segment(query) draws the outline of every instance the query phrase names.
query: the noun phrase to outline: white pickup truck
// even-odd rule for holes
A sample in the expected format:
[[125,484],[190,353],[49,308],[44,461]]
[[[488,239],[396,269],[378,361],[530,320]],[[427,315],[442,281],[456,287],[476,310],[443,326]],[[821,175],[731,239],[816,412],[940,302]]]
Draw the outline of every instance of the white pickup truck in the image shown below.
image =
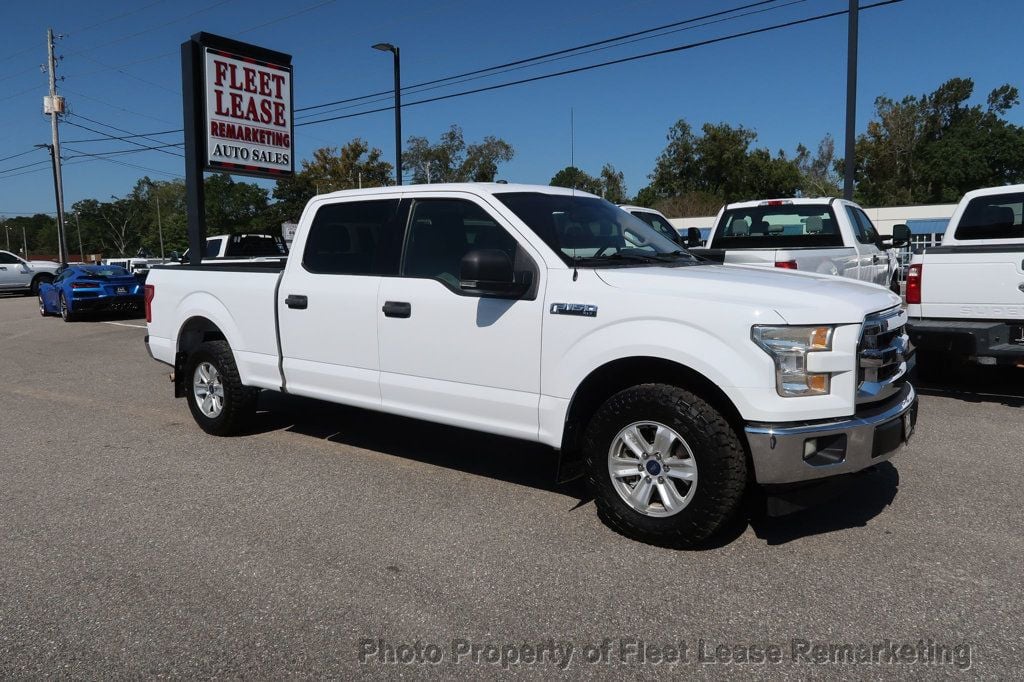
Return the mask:
[[51,282],[61,264],[51,261],[28,261],[8,251],[0,250],[0,292],[7,291],[16,291],[37,296],[40,283]]
[[241,430],[263,388],[548,444],[586,473],[601,515],[614,528],[637,539],[680,546],[704,541],[737,513],[750,486],[794,484],[861,470],[892,457],[912,431],[917,409],[899,297],[879,287],[828,276],[719,265],[696,259],[638,219],[594,195],[548,186],[474,183],[344,191],[312,198],[300,219],[291,254],[283,262],[154,267],[145,288],[148,350],[154,359],[172,365],[175,395],[186,398],[195,420],[208,433],[225,436]]
[[792,269],[847,277],[888,287],[896,293],[900,294],[898,258],[881,237],[863,209],[853,202],[834,198],[799,198],[742,202],[725,205],[719,212],[706,249],[693,249],[694,254],[720,262]]
[[927,248],[913,256],[907,276],[907,300],[910,319],[909,334],[924,363],[922,367],[935,374],[952,359],[987,365],[1002,364],[1024,366],[1024,207],[1024,184],[975,190],[966,194],[954,211],[940,246]]

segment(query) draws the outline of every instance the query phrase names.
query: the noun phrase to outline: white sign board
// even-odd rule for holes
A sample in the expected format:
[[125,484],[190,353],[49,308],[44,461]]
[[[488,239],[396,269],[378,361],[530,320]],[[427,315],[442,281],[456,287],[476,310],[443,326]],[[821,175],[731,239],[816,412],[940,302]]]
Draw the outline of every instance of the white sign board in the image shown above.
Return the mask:
[[204,53],[206,156],[208,169],[260,175],[287,175],[293,172],[294,160],[291,67],[257,60],[206,47]]

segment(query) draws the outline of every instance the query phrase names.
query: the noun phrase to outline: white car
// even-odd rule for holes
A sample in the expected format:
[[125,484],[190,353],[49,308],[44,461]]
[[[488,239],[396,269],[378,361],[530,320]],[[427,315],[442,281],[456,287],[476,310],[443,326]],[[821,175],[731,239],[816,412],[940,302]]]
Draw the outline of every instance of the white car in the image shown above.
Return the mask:
[[953,213],[940,246],[927,248],[913,256],[908,272],[906,294],[910,319],[910,337],[919,350],[927,368],[936,370],[948,366],[950,359],[989,365],[1024,365],[1024,184],[975,190],[965,194]]
[[17,291],[36,296],[40,283],[51,282],[61,264],[51,261],[25,260],[11,252],[0,250],[0,291]]
[[666,216],[659,211],[651,208],[631,205],[618,205],[621,209],[640,219],[662,234],[683,246],[692,247],[699,247],[701,242],[700,229],[690,227],[686,236],[681,235]]
[[154,266],[146,286],[147,347],[153,358],[172,366],[176,396],[185,397],[197,425],[212,435],[228,435],[242,430],[264,388],[547,444],[561,453],[563,469],[584,470],[603,518],[614,528],[642,540],[676,544],[700,543],[738,513],[749,486],[798,484],[864,469],[892,457],[913,430],[917,398],[906,376],[910,365],[899,297],[878,286],[816,274],[714,264],[693,257],[638,219],[593,195],[550,186],[472,183],[351,190],[315,197],[305,206],[287,262]]
[[850,278],[885,286],[900,294],[898,260],[892,248],[892,241],[881,237],[863,209],[853,202],[835,198],[793,198],[730,203],[720,210],[708,240],[708,248],[693,250],[698,255],[728,264],[744,264],[814,272]]

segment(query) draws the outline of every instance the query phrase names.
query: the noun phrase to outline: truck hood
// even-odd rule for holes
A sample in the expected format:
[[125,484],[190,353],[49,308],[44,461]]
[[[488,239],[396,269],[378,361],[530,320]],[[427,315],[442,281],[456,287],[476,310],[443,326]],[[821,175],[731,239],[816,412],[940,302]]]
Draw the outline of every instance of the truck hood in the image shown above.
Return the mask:
[[718,301],[772,309],[790,324],[834,324],[861,323],[867,314],[901,304],[900,298],[887,289],[876,285],[845,278],[748,266],[728,265],[697,265],[680,267],[652,267],[601,269],[595,271],[600,279],[610,286],[639,292],[699,299],[706,302]]

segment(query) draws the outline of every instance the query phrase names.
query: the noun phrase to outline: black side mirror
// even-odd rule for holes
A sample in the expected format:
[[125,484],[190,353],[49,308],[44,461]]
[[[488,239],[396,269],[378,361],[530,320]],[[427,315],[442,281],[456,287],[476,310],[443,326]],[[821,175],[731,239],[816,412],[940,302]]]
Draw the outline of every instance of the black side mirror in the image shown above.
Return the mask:
[[171,251],[169,255],[168,254],[168,259],[171,261],[176,261],[180,262],[181,257],[179,253],[175,250],[176,251]]
[[893,246],[902,246],[906,244],[910,241],[910,230],[906,224],[898,224],[893,226],[892,241]]
[[517,297],[525,293],[529,284],[524,281],[516,281],[513,264],[507,253],[498,249],[480,249],[468,252],[463,257],[460,264],[460,289],[466,293],[505,297]]
[[687,229],[686,247],[692,248],[700,246],[702,241],[700,229],[695,227],[691,227]]

